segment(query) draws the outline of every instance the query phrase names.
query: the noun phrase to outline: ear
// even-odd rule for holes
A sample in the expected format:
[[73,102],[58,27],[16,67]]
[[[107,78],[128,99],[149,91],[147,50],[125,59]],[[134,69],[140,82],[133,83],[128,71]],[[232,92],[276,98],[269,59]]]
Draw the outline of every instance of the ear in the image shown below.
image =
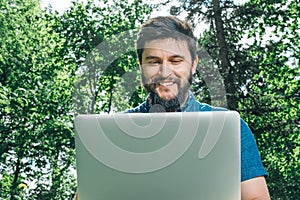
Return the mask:
[[196,57],[193,62],[192,65],[192,73],[193,75],[196,71],[197,66],[198,62],[198,57]]

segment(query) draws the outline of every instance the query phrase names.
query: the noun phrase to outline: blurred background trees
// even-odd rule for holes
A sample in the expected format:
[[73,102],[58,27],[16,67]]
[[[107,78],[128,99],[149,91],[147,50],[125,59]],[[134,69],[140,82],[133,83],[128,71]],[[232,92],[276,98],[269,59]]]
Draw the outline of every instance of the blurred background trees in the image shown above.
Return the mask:
[[[64,198],[70,195],[71,191],[75,188],[75,184],[67,184],[68,182],[72,183],[75,179],[66,173],[74,160],[74,147],[73,130],[69,124],[71,117],[68,113],[71,107],[70,100],[72,85],[72,78],[68,78],[71,74],[60,54],[64,39],[57,33],[53,31],[53,27],[56,22],[54,18],[41,10],[38,2],[33,0],[19,1],[1,1],[0,22],[1,41],[0,68],[1,75],[0,82],[0,128],[1,132],[0,139],[1,148],[0,153],[0,170],[1,177],[0,186],[0,199],[27,199],[27,193],[33,199],[44,199],[48,196],[60,197]],[[29,191],[25,190],[29,183],[35,184],[35,189]],[[65,191],[60,185],[66,188]]]
[[[97,111],[107,112],[110,105],[106,104],[109,94],[105,93],[116,83],[116,78],[109,79],[105,77],[113,76],[118,77],[123,71],[131,68],[129,59],[121,62],[125,65],[119,65],[119,61],[107,64],[114,67],[107,67],[107,71],[101,79],[97,80],[96,67],[93,63],[86,66],[87,61],[85,59],[96,46],[112,35],[132,29],[140,24],[149,14],[151,8],[144,6],[140,1],[126,2],[103,2],[97,7],[93,1],[82,3],[74,2],[72,6],[62,15],[52,10],[42,10],[37,0],[13,1],[1,0],[0,8],[0,31],[1,35],[0,44],[0,71],[1,75],[0,80],[0,145],[0,199],[69,199],[74,195],[76,188],[76,182],[74,170],[75,164],[73,118],[76,111],[73,98],[75,85],[86,86],[85,84],[77,84],[77,81],[93,82],[93,87],[83,88],[92,90],[94,96],[102,96],[96,100],[105,106],[98,107]],[[88,77],[81,77],[80,71],[88,71]],[[132,57],[131,60],[135,61],[135,54],[131,53],[126,57]],[[87,112],[94,112],[93,108]]]
[[[134,43],[137,29],[159,5],[150,5],[141,0],[127,1],[97,1],[90,0],[83,3],[73,2],[72,6],[62,13],[58,13],[50,8],[44,9],[37,0],[0,0],[0,172],[0,199],[69,199],[75,194],[76,186],[73,118],[77,113],[104,113],[121,111],[137,105],[143,101],[146,94],[139,85],[137,59],[134,50]],[[212,58],[214,69],[220,71],[225,87],[227,101],[212,101],[212,88],[207,88],[207,80],[214,83],[216,78],[204,69],[204,61],[199,64],[194,80],[193,90],[199,101],[223,106],[238,111],[247,122],[255,135],[264,164],[269,174],[267,180],[272,199],[296,199],[300,196],[299,157],[300,150],[299,119],[299,94],[300,24],[299,19],[300,1],[278,0],[259,1],[251,0],[241,5],[229,0],[197,0],[193,1],[179,0],[175,5],[173,1],[163,3],[169,5],[171,14],[176,15],[183,13],[192,25],[196,27],[202,20],[208,24],[207,28],[197,35],[200,47],[199,58],[206,53]]]

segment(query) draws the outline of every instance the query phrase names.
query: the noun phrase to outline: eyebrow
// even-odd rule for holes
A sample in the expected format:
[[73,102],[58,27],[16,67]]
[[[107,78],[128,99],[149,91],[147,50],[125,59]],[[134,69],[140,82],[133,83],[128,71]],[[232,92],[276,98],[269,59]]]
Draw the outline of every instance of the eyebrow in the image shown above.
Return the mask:
[[160,59],[160,58],[156,56],[150,56],[152,55],[148,56],[144,59],[147,60],[156,59]]
[[[146,57],[145,60],[158,59],[160,60],[162,58],[155,56],[150,55]],[[173,55],[169,57],[171,58],[180,58],[185,59],[185,57],[181,55],[177,54],[179,55]]]
[[181,58],[185,60],[185,57],[182,55],[176,54],[178,55],[174,55],[170,57],[172,58]]

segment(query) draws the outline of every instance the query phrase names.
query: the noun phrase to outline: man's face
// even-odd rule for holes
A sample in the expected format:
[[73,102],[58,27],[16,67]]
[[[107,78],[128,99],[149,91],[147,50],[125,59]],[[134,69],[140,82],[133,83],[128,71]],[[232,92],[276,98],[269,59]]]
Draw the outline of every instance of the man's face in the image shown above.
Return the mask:
[[176,109],[185,102],[188,96],[188,92],[192,79],[192,74],[196,71],[197,59],[193,61],[191,59],[191,55],[189,51],[187,43],[184,41],[179,41],[169,38],[171,39],[162,39],[150,41],[145,43],[144,50],[142,56],[141,70],[142,74],[142,82],[147,91],[153,96],[154,100],[153,104],[160,104],[165,107],[166,110]]

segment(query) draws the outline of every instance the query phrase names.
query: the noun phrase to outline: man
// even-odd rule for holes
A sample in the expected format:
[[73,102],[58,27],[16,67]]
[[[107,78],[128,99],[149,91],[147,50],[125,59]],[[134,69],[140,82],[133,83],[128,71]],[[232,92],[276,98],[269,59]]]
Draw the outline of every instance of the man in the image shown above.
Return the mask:
[[[196,46],[196,40],[189,25],[172,16],[166,17],[158,17],[150,19],[142,26],[137,39],[137,51],[142,79],[142,83],[144,87],[149,93],[147,100],[137,107],[126,111],[127,113],[140,112],[146,113],[151,112],[194,112],[203,111],[226,110],[226,109],[214,107],[198,102],[190,91],[190,86],[192,82],[192,77],[195,72],[198,61]],[[254,138],[248,126],[241,120],[241,175],[242,183],[241,187],[242,195],[242,200],[248,200],[252,199],[261,200],[266,200],[270,199],[264,176],[267,174],[262,165]]]
[[[150,19],[142,26],[137,39],[137,50],[142,80],[142,84],[149,94],[145,102],[135,108],[125,111],[129,113],[138,112],[146,113],[151,112],[192,112],[205,111],[224,110],[226,109],[214,107],[198,102],[190,91],[190,86],[192,82],[192,77],[195,72],[198,61],[196,46],[196,40],[189,25],[172,16],[166,17],[158,17]],[[257,148],[256,144],[250,129],[242,119],[241,121],[241,182],[242,200],[255,199],[259,199],[263,200],[270,199],[264,176],[267,174],[263,167]]]

